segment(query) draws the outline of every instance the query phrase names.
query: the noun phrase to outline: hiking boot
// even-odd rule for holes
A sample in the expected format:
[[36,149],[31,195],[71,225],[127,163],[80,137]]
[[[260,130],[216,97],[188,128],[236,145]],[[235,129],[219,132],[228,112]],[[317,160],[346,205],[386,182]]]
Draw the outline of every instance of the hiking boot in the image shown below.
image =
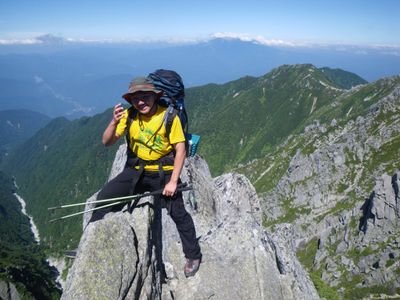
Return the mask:
[[199,269],[201,261],[200,257],[199,259],[186,259],[186,263],[184,269],[184,273],[186,277],[189,277],[194,276]]

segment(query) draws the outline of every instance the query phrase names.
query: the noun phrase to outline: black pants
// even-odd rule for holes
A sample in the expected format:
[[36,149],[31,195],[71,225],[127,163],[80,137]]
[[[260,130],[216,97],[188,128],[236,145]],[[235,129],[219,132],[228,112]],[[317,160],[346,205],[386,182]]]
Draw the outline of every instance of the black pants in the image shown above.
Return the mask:
[[[104,186],[97,196],[98,200],[127,196],[128,195],[154,191],[162,189],[165,183],[169,181],[171,174],[166,172],[162,181],[158,172],[144,172],[140,174],[134,168],[126,167],[122,172]],[[193,259],[201,258],[201,252],[196,234],[195,227],[191,216],[185,209],[182,196],[182,192],[178,192],[172,197],[168,197],[162,196],[156,197],[155,201],[161,201],[161,207],[168,208],[170,215],[175,223],[180,236],[185,257]],[[90,223],[103,218],[106,213],[120,211],[126,203],[94,211]]]

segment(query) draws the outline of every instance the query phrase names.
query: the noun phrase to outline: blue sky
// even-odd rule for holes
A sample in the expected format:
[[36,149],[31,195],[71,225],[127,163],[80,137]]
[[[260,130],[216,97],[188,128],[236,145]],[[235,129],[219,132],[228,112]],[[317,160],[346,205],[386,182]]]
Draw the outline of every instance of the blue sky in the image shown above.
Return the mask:
[[400,46],[400,1],[396,0],[319,0],[290,0],[271,1],[265,0],[230,1],[224,0],[180,1],[168,1],[155,0],[151,1],[117,0],[113,1],[75,0],[66,1],[48,0],[0,0],[0,40],[12,41],[30,39],[41,35],[48,34],[76,40],[111,40],[115,41],[126,40],[192,40],[205,39],[215,36],[222,35],[249,37],[284,43],[308,43]]

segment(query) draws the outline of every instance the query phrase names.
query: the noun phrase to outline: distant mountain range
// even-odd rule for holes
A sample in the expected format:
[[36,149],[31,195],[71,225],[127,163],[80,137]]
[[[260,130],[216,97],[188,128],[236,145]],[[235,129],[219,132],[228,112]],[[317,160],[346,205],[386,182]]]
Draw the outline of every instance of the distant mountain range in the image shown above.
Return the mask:
[[212,83],[222,84],[246,76],[260,76],[283,64],[311,63],[319,67],[341,68],[357,74],[369,81],[400,73],[400,56],[370,48],[366,50],[361,49],[322,47],[283,47],[269,46],[233,39],[219,38],[205,42],[182,45],[171,45],[149,44],[145,45],[117,44],[72,44],[62,44],[38,46],[20,46],[19,50],[4,46],[0,47],[0,110],[25,108],[43,113],[51,117],[64,116],[71,118],[99,113],[119,102],[133,76],[146,74],[159,68],[175,69],[181,74],[187,87],[192,87]]

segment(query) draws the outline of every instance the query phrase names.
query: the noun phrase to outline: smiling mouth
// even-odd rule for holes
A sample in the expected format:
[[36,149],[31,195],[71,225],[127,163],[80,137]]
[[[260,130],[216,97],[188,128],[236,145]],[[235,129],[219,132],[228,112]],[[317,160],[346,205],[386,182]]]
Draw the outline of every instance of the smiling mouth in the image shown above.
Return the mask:
[[140,106],[139,105],[138,109],[141,110],[145,109],[149,107],[149,106],[145,104]]

